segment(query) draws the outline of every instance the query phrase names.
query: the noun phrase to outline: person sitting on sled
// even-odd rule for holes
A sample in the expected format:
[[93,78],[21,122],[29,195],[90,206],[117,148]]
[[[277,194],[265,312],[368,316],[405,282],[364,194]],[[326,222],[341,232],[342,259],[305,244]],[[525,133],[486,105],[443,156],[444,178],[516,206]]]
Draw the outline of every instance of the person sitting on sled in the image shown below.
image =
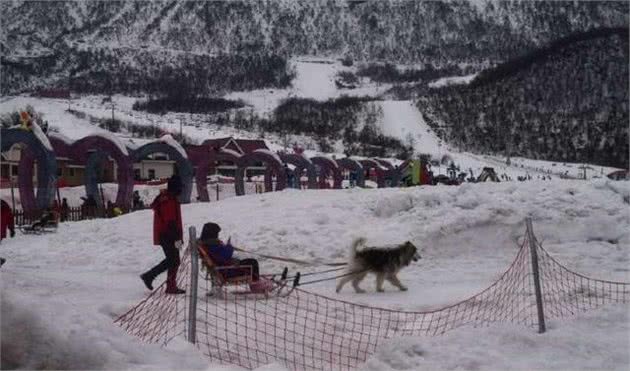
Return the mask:
[[242,266],[242,269],[236,268],[221,271],[225,277],[237,276],[248,273],[248,267],[251,267],[252,281],[258,281],[259,277],[259,268],[258,261],[252,258],[246,259],[239,259],[234,256],[234,248],[229,241],[224,244],[218,237],[221,230],[219,225],[215,223],[206,223],[203,227],[201,235],[199,240],[202,245],[214,263],[219,267],[228,266]]
[[212,260],[218,267],[233,266],[239,266],[237,267],[222,270],[221,273],[224,277],[228,278],[247,274],[251,272],[252,278],[250,285],[250,289],[254,292],[266,292],[272,289],[272,285],[271,281],[260,277],[258,260],[252,258],[244,259],[239,259],[234,256],[234,248],[229,241],[224,244],[218,237],[221,230],[220,226],[215,223],[206,223],[203,227],[199,241]]

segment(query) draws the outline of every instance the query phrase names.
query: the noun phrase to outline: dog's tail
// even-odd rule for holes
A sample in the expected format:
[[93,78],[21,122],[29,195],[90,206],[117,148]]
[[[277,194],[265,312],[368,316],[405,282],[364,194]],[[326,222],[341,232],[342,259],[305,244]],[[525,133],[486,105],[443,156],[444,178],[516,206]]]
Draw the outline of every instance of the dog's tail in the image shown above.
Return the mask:
[[355,257],[356,257],[356,253],[359,247],[364,246],[366,242],[366,240],[363,236],[358,238],[354,239],[350,247],[350,253],[349,255],[350,261],[354,261]]

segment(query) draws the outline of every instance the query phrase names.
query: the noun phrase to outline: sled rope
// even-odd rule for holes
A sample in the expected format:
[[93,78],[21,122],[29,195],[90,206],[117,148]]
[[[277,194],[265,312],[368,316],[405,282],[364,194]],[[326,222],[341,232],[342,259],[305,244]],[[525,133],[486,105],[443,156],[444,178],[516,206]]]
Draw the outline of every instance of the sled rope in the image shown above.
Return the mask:
[[[304,273],[300,273],[301,277],[313,275],[317,275],[331,272],[338,271],[346,268],[344,267],[340,267],[338,268],[334,268],[321,271],[310,272]],[[287,277],[287,279],[290,279],[295,278],[296,275],[291,276]]]
[[347,265],[347,262],[325,262],[311,261],[289,258],[270,255],[253,252],[239,247],[234,247],[235,250],[246,253],[252,255],[274,260],[293,263],[295,264],[307,266],[315,266],[320,265],[337,267],[339,266],[343,266]]
[[332,280],[336,280],[340,278],[357,274],[362,273],[367,271],[367,269],[362,269],[364,270],[353,271],[339,275],[333,277],[318,279],[301,283],[301,282],[296,285],[298,286],[302,286],[306,285],[311,284],[328,281]]

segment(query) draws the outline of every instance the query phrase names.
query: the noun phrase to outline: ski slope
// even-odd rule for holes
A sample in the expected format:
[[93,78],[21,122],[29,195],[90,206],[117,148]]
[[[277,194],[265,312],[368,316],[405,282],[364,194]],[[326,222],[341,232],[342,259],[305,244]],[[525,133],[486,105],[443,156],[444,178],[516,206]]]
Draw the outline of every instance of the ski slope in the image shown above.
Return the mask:
[[[410,240],[421,249],[422,259],[399,274],[409,291],[401,292],[386,284],[384,293],[375,293],[372,275],[361,285],[369,292],[357,295],[347,285],[340,294],[335,294],[333,280],[303,288],[353,302],[396,309],[419,310],[436,309],[468,297],[494,282],[513,260],[524,229],[523,218],[533,216],[535,232],[547,250],[569,268],[594,278],[630,282],[630,208],[622,199],[630,194],[630,182],[556,180],[492,184],[466,184],[459,187],[427,186],[404,189],[286,191],[232,198],[218,202],[184,205],[182,211],[185,228],[213,221],[222,225],[222,235],[248,251],[307,260],[343,260],[353,238],[364,235],[370,244],[390,244]],[[36,236],[21,235],[1,242],[0,255],[9,261],[0,270],[2,290],[2,363],[22,368],[133,369],[173,369],[232,370],[237,368],[209,364],[196,350],[180,339],[165,348],[140,343],[113,324],[113,320],[148,295],[138,275],[164,258],[160,249],[152,246],[152,213],[148,209],[112,219],[63,223],[56,234]],[[390,339],[363,367],[367,370],[462,369],[625,369],[630,362],[628,305],[604,307],[563,321],[550,321],[545,336],[522,326],[498,325],[480,329],[462,328],[435,338],[413,337]],[[263,272],[279,272],[286,263],[261,259]],[[260,369],[283,369],[277,363]],[[288,266],[293,271],[310,269]]]

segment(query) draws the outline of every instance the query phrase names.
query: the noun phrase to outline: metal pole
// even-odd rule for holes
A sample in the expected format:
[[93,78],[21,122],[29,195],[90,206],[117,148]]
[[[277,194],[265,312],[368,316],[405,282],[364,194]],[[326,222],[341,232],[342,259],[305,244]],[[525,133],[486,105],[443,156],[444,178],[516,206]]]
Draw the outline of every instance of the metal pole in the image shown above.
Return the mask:
[[532,222],[531,218],[527,218],[526,221],[528,238],[530,250],[535,292],[537,309],[539,329],[539,333],[544,333],[546,329],[545,324],[541,289],[539,271],[537,251],[536,241],[534,235]]
[[189,247],[191,255],[191,279],[189,305],[188,340],[191,344],[196,344],[196,317],[198,282],[198,256],[196,234],[196,230],[194,226],[189,227]]
[[[12,208],[12,212],[15,213],[15,201],[14,186],[12,178],[12,174],[9,175],[9,177],[11,186],[11,190]],[[12,173],[12,168],[10,165],[10,170]]]

